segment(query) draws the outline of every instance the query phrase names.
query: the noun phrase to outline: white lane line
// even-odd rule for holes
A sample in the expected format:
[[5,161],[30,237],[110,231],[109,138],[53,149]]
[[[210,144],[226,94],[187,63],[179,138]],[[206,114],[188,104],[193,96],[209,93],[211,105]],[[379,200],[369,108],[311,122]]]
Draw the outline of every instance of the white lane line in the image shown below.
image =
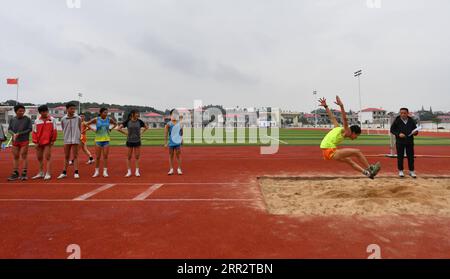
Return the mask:
[[230,199],[214,198],[209,199],[147,199],[139,201],[134,200],[130,199],[90,199],[86,200],[66,199],[0,199],[0,202],[75,202],[79,201],[88,202],[258,202],[262,200],[258,199]]
[[92,191],[82,195],[72,200],[77,201],[84,201],[97,194],[101,192],[109,189],[115,186],[117,184],[106,184]]
[[154,192],[163,186],[163,184],[155,184],[150,187],[144,192],[140,194],[133,199],[135,201],[140,201],[144,200],[148,197]]

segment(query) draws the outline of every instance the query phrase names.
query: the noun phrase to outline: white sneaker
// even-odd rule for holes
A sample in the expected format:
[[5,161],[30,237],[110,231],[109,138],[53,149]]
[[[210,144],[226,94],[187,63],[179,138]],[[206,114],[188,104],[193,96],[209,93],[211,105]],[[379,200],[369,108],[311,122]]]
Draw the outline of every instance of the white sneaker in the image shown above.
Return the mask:
[[417,176],[415,172],[416,171],[410,171],[410,176],[413,178],[417,178]]
[[132,176],[132,174],[131,170],[128,170],[127,175],[126,173],[125,177],[128,178]]
[[107,178],[108,177],[109,177],[108,173],[105,169],[103,172],[103,177]]
[[182,168],[179,168],[177,169],[178,175],[182,175],[183,173],[181,169]]
[[90,165],[94,163],[96,161],[92,160],[89,160],[85,163],[88,165]]
[[44,173],[41,172],[36,175],[37,176],[32,177],[32,180],[41,179],[43,179],[45,177]]
[[51,175],[47,173],[44,178],[44,180],[49,181],[47,180],[51,180]]
[[57,180],[62,179],[67,177],[67,174],[62,173],[56,178],[59,179]]
[[404,172],[405,171],[399,171],[399,177],[404,178],[405,177]]
[[70,161],[69,162],[69,166],[70,166],[74,165],[74,161],[72,160]]
[[170,169],[168,173],[168,175],[173,175],[174,174],[174,170],[172,169]]
[[136,177],[140,177],[141,175],[139,171],[136,171],[135,174]]
[[74,174],[74,179],[80,179],[80,175],[77,173]]
[[95,172],[93,176],[91,177],[95,178],[99,176],[99,170],[95,170]]

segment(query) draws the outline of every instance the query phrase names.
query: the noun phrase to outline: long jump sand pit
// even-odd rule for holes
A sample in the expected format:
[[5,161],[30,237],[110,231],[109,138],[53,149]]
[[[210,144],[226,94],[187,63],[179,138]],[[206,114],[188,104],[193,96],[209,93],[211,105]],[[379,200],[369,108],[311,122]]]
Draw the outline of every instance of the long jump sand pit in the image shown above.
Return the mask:
[[397,178],[378,178],[374,180],[363,178],[330,178],[322,177],[314,178],[308,177],[261,177],[259,182],[268,210],[271,214],[280,215],[318,216],[341,215],[380,216],[391,215],[428,215],[450,217],[450,177],[438,178],[401,179]]

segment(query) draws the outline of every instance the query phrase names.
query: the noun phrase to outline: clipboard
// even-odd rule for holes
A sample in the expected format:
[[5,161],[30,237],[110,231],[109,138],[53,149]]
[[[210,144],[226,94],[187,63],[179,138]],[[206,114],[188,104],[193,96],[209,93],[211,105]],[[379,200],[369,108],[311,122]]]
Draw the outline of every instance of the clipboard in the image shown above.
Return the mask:
[[414,136],[413,135],[417,132],[418,132],[422,130],[422,127],[420,126],[418,127],[409,134],[408,137]]

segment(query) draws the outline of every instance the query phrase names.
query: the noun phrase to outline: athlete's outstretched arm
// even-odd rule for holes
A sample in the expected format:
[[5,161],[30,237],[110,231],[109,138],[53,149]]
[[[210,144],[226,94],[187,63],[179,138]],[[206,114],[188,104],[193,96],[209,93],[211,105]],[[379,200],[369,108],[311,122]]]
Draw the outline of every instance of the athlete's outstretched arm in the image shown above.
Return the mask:
[[97,118],[95,118],[91,119],[90,121],[88,121],[86,125],[89,125],[87,126],[94,124],[98,123],[97,122]]
[[116,129],[116,130],[124,135],[128,136],[128,130],[126,131],[124,131],[124,127],[125,128],[123,123],[122,123],[120,124],[119,124],[117,128]]
[[343,126],[346,131],[350,129],[349,126],[347,117],[343,102],[341,100],[339,96],[336,96],[336,101],[335,103],[339,106],[341,110],[341,114],[343,125]]
[[335,127],[339,127],[339,124],[334,115],[331,111],[328,106],[325,98],[321,98],[320,100],[319,98],[320,106],[324,107],[331,122],[332,122]]
[[115,119],[111,118],[110,117],[110,121],[113,126],[110,128],[111,131],[115,129],[116,129],[116,128],[118,125],[117,121]]

